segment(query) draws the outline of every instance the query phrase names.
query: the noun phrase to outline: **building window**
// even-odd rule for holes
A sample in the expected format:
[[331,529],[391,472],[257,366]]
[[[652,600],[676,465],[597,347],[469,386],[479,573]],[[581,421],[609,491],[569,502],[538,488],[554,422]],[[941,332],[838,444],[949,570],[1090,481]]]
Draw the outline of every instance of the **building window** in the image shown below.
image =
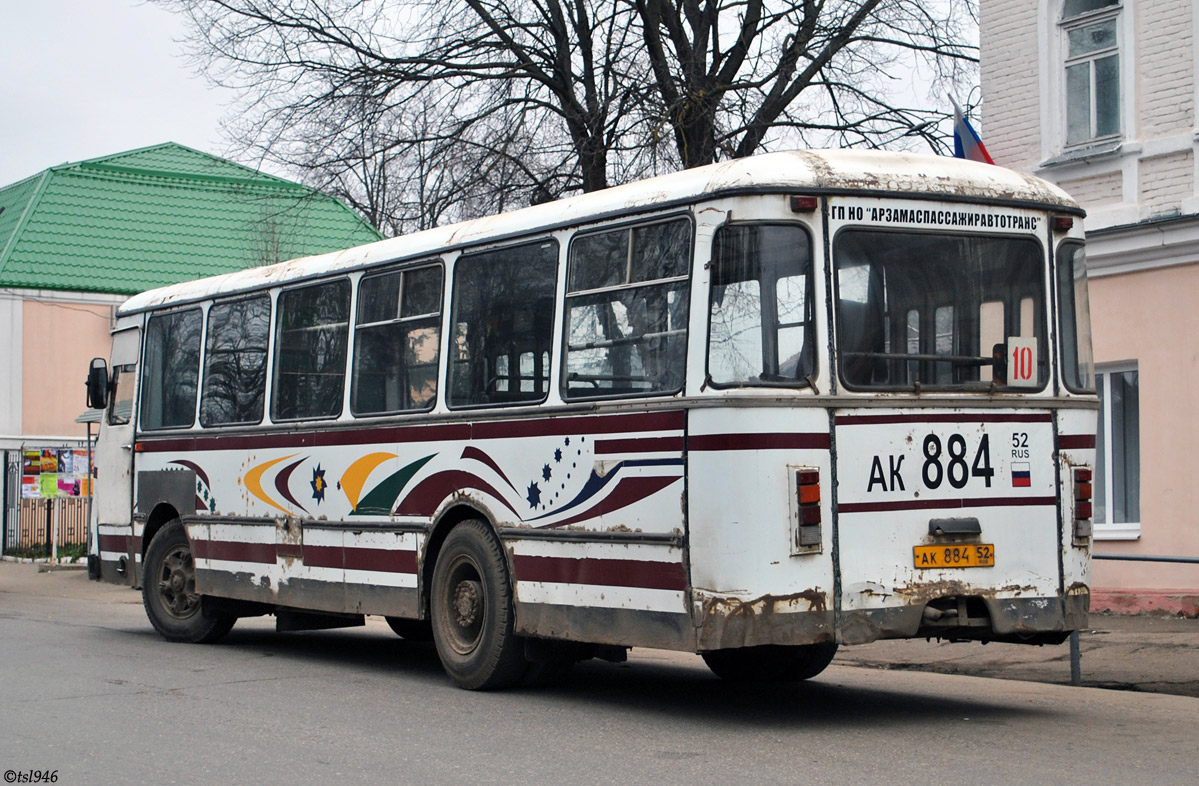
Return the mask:
[[1061,25],[1064,50],[1064,66],[1066,146],[1083,145],[1106,138],[1118,136],[1121,132],[1120,42],[1119,21],[1121,6],[1118,0],[1064,0]]
[[1136,364],[1105,365],[1097,369],[1096,380],[1101,406],[1096,446],[1094,517],[1096,537],[1100,539],[1129,539],[1140,537],[1139,376]]

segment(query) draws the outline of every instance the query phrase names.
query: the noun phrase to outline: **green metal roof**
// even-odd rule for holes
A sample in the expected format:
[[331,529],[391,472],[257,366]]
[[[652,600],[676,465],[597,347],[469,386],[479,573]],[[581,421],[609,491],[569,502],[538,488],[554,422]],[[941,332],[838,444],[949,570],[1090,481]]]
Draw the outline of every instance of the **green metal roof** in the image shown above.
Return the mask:
[[380,239],[382,235],[340,202],[312,189],[171,142],[161,145],[55,167],[0,189],[0,286],[6,287],[132,294],[155,287],[298,257],[346,248]]

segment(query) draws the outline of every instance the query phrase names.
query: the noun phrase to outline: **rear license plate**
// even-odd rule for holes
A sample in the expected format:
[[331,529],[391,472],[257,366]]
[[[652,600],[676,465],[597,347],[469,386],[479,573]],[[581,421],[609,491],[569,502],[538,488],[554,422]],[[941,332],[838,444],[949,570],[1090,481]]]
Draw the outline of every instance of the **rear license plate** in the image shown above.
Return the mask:
[[963,544],[957,545],[913,546],[914,564],[916,569],[945,568],[994,567],[995,551],[993,544]]

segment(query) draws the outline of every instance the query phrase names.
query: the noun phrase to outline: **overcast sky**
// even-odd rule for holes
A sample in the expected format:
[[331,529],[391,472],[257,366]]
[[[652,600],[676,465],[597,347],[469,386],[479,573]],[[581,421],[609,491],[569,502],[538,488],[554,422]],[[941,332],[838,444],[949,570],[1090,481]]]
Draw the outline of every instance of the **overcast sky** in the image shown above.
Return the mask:
[[220,156],[227,151],[218,126],[232,96],[213,89],[185,63],[178,40],[184,32],[180,18],[137,0],[0,0],[0,187],[57,165],[172,141]]

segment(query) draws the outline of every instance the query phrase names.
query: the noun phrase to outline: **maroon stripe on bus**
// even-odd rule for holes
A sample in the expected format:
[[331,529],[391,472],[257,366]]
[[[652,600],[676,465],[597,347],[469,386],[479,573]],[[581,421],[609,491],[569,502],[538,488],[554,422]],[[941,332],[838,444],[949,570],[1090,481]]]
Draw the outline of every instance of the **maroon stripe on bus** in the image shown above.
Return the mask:
[[195,540],[192,545],[194,556],[198,559],[204,559],[249,562],[264,564],[275,564],[277,560],[276,543],[245,543],[226,541]]
[[634,438],[595,440],[595,454],[605,454],[657,452],[682,452],[684,445],[684,439],[680,436],[673,437]]
[[332,546],[317,546],[305,545],[303,551],[303,560],[305,565],[310,567],[415,574],[417,570],[417,559],[415,550],[396,550]]
[[691,435],[688,440],[688,449],[692,451],[738,451],[780,449],[815,449],[828,450],[830,446],[830,436],[826,433],[776,433]]
[[1051,497],[1020,497],[926,500],[867,503],[843,503],[838,505],[838,512],[845,513],[888,512],[910,510],[941,509],[956,509],[976,507],[1015,507],[1056,506],[1057,498]]
[[417,555],[415,550],[395,550],[348,547],[344,549],[345,569],[350,570],[362,570],[394,573],[417,574]]
[[333,426],[321,431],[310,430],[252,435],[206,434],[175,437],[140,436],[138,442],[143,453],[284,448],[308,448],[323,446],[512,438],[539,436],[566,436],[631,432],[683,430],[686,414],[681,410],[668,411],[608,416],[544,417],[536,419],[471,423],[451,423],[373,428],[338,428]]
[[99,551],[128,553],[130,549],[129,536],[125,535],[116,535],[100,534],[98,538]]
[[472,439],[510,438],[544,436],[564,436],[634,432],[683,430],[685,423],[685,412],[681,410],[605,416],[581,416],[512,421],[489,421],[473,424]]
[[1052,422],[1052,415],[1048,413],[1002,414],[941,414],[928,413],[922,414],[852,415],[836,416],[837,426],[898,424],[911,423],[1033,423]]
[[1094,449],[1096,446],[1096,435],[1059,435],[1058,440],[1059,449],[1068,450],[1075,449],[1079,450],[1084,449]]
[[610,559],[582,558],[564,558],[515,555],[514,566],[517,581],[542,582],[628,587],[681,591],[686,590],[686,574],[681,563]]

